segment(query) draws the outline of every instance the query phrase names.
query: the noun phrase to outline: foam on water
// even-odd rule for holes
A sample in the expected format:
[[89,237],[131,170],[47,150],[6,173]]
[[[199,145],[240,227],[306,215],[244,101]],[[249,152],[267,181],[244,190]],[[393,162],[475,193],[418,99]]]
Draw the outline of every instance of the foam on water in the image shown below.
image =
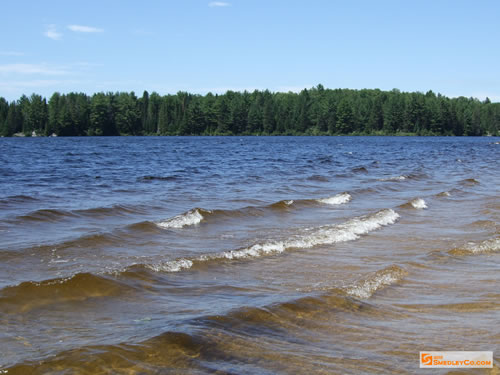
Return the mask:
[[451,254],[458,255],[479,254],[499,252],[500,250],[500,237],[496,237],[483,241],[478,244],[471,242],[462,248],[458,248],[454,249],[449,252]]
[[176,272],[180,271],[184,269],[188,269],[192,267],[193,263],[191,260],[185,259],[177,259],[179,260],[170,261],[154,264],[149,264],[145,266],[153,271],[158,272]]
[[413,208],[418,209],[424,209],[428,208],[427,204],[426,203],[423,199],[419,198],[416,198],[410,202]]
[[278,254],[293,248],[309,248],[320,245],[326,245],[355,240],[362,235],[387,225],[395,223],[399,217],[397,213],[391,209],[384,209],[374,214],[352,219],[343,224],[331,226],[325,226],[317,228],[307,235],[298,235],[286,240],[278,240],[255,244],[249,247],[240,249],[211,254],[206,254],[190,259],[180,259],[147,266],[150,269],[154,271],[175,272],[192,267],[193,263],[198,262],[206,262],[226,259],[231,260],[260,257],[266,255]]
[[196,208],[188,211],[184,213],[168,219],[164,221],[156,223],[159,227],[164,228],[182,228],[185,226],[189,226],[197,224],[201,222],[204,218],[200,212],[200,210]]
[[407,273],[404,269],[395,265],[393,265],[380,271],[376,272],[364,279],[359,281],[353,285],[346,288],[345,290],[347,294],[357,298],[364,299],[370,298],[375,292],[385,287],[393,284],[401,280]]
[[344,204],[348,202],[352,199],[351,195],[347,193],[341,193],[334,196],[327,198],[318,199],[317,201],[321,203],[332,205],[337,205]]
[[451,196],[450,192],[446,191],[442,192],[438,194],[437,195],[437,196],[442,197],[449,197]]
[[379,181],[403,181],[407,179],[409,177],[405,175],[399,175],[401,176],[396,176],[392,177],[379,179]]

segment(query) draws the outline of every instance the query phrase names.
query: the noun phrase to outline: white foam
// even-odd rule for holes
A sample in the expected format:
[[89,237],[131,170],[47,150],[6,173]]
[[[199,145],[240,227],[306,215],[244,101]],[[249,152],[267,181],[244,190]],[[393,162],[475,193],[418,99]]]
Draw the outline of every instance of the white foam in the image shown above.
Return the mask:
[[495,238],[483,241],[479,244],[471,243],[468,244],[465,249],[466,251],[470,251],[472,253],[481,253],[496,252],[500,251],[500,237],[496,237],[498,238]]
[[332,205],[337,205],[344,204],[348,202],[352,199],[351,195],[347,193],[341,193],[334,196],[327,198],[318,199],[317,201],[321,203]]
[[205,218],[201,214],[198,209],[193,209],[187,212],[168,219],[162,222],[156,223],[159,227],[164,228],[182,228],[186,226],[194,225],[199,223]]
[[146,266],[150,269],[157,272],[177,272],[183,269],[187,269],[191,268],[194,262],[206,262],[214,260],[232,260],[250,258],[282,253],[288,249],[297,248],[310,248],[319,245],[327,245],[342,242],[356,240],[362,235],[387,225],[395,223],[399,217],[397,213],[391,209],[385,209],[374,214],[352,219],[343,224],[320,227],[312,230],[312,232],[306,235],[298,235],[286,240],[278,240],[255,244],[249,247],[240,249],[211,254],[207,254],[189,259],[183,259],[150,265]]
[[279,241],[271,241],[237,250],[233,250],[211,255],[203,255],[196,260],[204,261],[212,259],[239,259],[281,253],[292,248],[309,248],[320,245],[326,245],[354,240],[358,239],[362,235],[387,225],[394,223],[400,217],[397,213],[390,209],[386,209],[378,212],[372,215],[353,219],[345,223],[340,225],[320,227],[316,229],[310,234],[291,238],[287,240]]
[[419,198],[416,198],[418,199],[415,199],[410,202],[412,206],[416,209],[424,209],[428,208],[427,204],[426,203],[423,199]]
[[380,271],[375,273],[371,276],[364,280],[360,281],[354,285],[346,288],[346,293],[354,297],[364,299],[370,298],[376,291],[386,286],[391,285],[399,281],[407,272],[401,268],[397,266],[392,266]]
[[192,267],[193,263],[190,259],[180,259],[178,260],[168,261],[155,264],[150,264],[146,265],[146,267],[156,272],[176,272],[180,271],[184,269],[188,269]]
[[407,179],[408,177],[409,176],[401,175],[399,176],[391,177],[387,178],[379,179],[379,181],[402,181]]
[[283,202],[287,205],[292,205],[294,202],[294,200],[286,200]]

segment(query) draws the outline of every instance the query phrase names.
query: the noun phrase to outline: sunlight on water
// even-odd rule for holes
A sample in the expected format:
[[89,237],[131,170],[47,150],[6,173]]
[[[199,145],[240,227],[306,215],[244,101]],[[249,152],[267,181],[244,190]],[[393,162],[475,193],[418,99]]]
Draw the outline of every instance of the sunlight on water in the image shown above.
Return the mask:
[[499,148],[488,138],[350,137],[149,137],[89,138],[0,139],[2,168],[9,168],[9,178],[0,179],[0,374],[80,373],[85,374],[232,373],[273,373],[384,374],[417,373],[420,350],[493,350],[495,361],[491,374],[499,372],[498,314],[500,310],[500,261]]

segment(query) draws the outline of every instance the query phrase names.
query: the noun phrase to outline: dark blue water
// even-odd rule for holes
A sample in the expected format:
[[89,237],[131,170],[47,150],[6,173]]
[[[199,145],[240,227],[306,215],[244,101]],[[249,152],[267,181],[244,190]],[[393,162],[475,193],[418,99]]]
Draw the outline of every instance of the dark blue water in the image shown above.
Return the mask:
[[[499,155],[499,138],[387,137],[100,137],[92,138],[0,138],[0,352],[0,368],[13,373],[164,373],[317,373],[413,373],[419,364],[413,360],[420,350],[498,350],[499,272]],[[399,365],[387,367],[388,360],[396,358]],[[436,338],[435,331],[450,332]]]

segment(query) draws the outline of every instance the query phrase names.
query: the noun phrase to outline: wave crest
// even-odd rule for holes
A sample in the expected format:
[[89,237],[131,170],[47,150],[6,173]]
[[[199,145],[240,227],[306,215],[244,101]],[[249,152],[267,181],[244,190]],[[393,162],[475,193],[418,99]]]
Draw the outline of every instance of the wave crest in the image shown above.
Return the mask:
[[396,265],[393,265],[382,270],[376,272],[364,279],[359,281],[345,290],[348,295],[362,299],[370,298],[375,292],[385,287],[398,282],[407,274],[406,270]]
[[185,259],[178,259],[180,260],[169,261],[156,264],[149,264],[145,267],[156,272],[178,272],[184,269],[188,269],[192,267],[193,263],[191,260]]
[[207,262],[221,260],[233,260],[258,257],[282,253],[289,249],[309,248],[320,245],[326,245],[355,240],[363,235],[387,225],[395,223],[399,217],[397,213],[391,209],[384,209],[374,214],[352,219],[343,224],[338,225],[326,226],[318,228],[308,235],[298,235],[286,240],[277,240],[254,244],[252,246],[240,249],[211,254],[206,254],[190,259],[180,259],[146,266],[153,271],[175,272],[192,267],[194,263],[200,262]]
[[417,198],[413,200],[409,203],[411,204],[413,208],[418,209],[424,209],[429,208],[424,200],[420,198]]
[[199,224],[205,217],[201,214],[202,210],[197,208],[195,208],[184,213],[173,217],[161,222],[156,223],[159,227],[164,228],[172,228],[179,229],[188,226]]
[[344,204],[348,202],[352,199],[352,196],[348,193],[344,192],[331,197],[319,199],[317,199],[317,202],[325,204],[333,205],[337,205]]
[[483,241],[478,244],[471,242],[465,246],[461,248],[456,248],[449,251],[450,254],[455,255],[469,255],[490,253],[499,252],[500,250],[500,237],[488,239]]

